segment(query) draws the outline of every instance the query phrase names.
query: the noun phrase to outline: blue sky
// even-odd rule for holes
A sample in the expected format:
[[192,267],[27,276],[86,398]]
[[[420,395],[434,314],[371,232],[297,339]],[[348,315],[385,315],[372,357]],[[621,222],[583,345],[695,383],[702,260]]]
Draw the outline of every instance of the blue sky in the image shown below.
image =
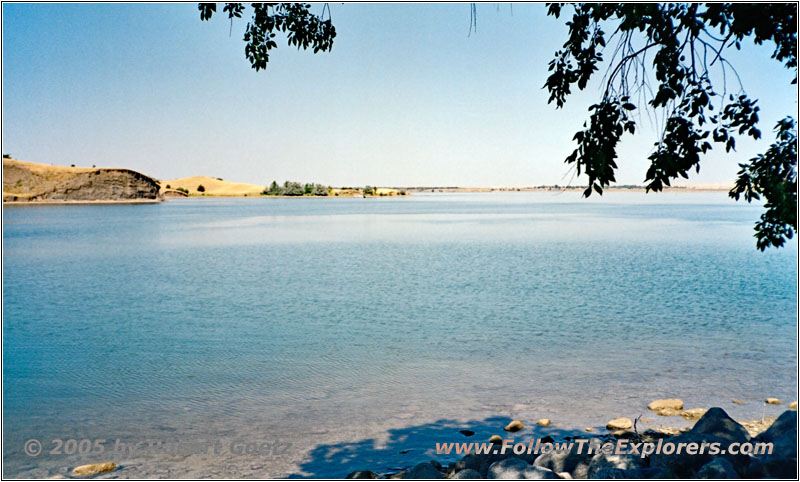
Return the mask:
[[[478,4],[477,30],[468,37],[470,14],[469,4],[330,4],[337,35],[332,52],[315,55],[287,46],[282,38],[265,71],[255,72],[243,56],[245,18],[235,23],[230,37],[228,20],[221,15],[202,23],[195,4],[3,4],[3,152],[24,160],[46,163],[129,167],[161,179],[199,175],[263,184],[290,179],[338,185],[453,185],[466,186],[567,184],[572,175],[562,160],[573,150],[572,135],[583,125],[589,105],[599,99],[598,82],[571,96],[561,111],[548,104],[544,85],[549,61],[566,38],[565,18],[546,17],[543,4]],[[738,141],[738,153],[726,155],[720,148],[704,160],[697,182],[722,182],[734,179],[738,164],[769,146],[774,122],[797,111],[797,93],[790,72],[769,58],[770,47],[746,45],[743,51],[730,53],[749,94],[760,99],[763,142]],[[623,137],[617,180],[622,183],[642,183],[656,133],[644,118],[638,135]]]

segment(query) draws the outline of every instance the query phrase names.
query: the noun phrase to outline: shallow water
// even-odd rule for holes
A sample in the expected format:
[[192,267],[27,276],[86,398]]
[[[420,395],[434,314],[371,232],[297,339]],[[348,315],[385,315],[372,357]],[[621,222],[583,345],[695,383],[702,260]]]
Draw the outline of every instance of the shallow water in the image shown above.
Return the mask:
[[[612,417],[641,415],[652,398],[679,397],[690,407],[722,406],[740,420],[778,414],[783,409],[759,403],[765,396],[796,400],[797,243],[763,253],[756,251],[752,228],[761,208],[731,201],[722,193],[672,194],[608,193],[601,199],[582,200],[575,193],[485,193],[477,194],[420,194],[400,199],[185,199],[154,205],[3,207],[4,476],[42,476],[65,472],[76,464],[111,459],[123,464],[119,477],[252,476],[343,476],[355,468],[389,470],[431,459],[434,441],[466,441],[456,430],[471,427],[482,441],[512,416],[529,421],[549,417],[555,425],[520,436],[602,425]],[[106,439],[104,454],[49,454],[55,439]],[[110,451],[116,439],[126,442],[165,440],[179,445],[176,455]],[[230,454],[232,441],[292,443],[286,453]],[[221,440],[222,454],[190,455],[181,443]],[[27,456],[22,447],[32,437],[44,443],[43,454]],[[652,417],[654,424],[682,425],[682,419]],[[749,401],[747,405],[732,405],[733,398]]]

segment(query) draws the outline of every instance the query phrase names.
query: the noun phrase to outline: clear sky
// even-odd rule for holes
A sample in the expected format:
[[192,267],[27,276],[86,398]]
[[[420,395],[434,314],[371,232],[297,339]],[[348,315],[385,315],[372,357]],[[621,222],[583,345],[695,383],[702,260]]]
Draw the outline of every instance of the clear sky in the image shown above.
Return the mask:
[[[201,22],[196,4],[5,4],[3,8],[2,150],[18,159],[46,163],[129,167],[160,179],[200,175],[261,184],[288,179],[340,185],[450,185],[467,186],[567,184],[572,176],[563,160],[573,149],[571,138],[586,118],[588,105],[600,99],[599,82],[570,97],[563,111],[548,105],[544,85],[549,60],[567,37],[566,18],[546,17],[543,4],[478,4],[477,31],[469,36],[470,6],[466,4],[329,4],[337,34],[332,52],[313,55],[280,42],[265,71],[255,72],[244,57],[243,34],[246,18],[231,25],[221,12],[209,22]],[[763,142],[738,141],[738,153],[727,155],[719,147],[703,163],[697,182],[733,181],[738,164],[769,146],[775,121],[797,111],[797,90],[790,82],[794,74],[769,58],[771,47],[749,45],[731,57],[749,94],[760,99]],[[639,135],[623,137],[617,180],[622,183],[642,183],[656,133],[643,118]]]

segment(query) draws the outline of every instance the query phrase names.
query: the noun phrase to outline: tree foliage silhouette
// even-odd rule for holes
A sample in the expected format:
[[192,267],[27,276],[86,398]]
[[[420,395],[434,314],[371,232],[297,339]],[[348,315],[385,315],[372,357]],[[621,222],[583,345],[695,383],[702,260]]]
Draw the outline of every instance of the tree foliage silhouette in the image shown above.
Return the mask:
[[[329,51],[332,47],[336,33],[330,17],[330,11],[326,3],[320,15],[310,13],[311,5],[298,3],[252,3],[252,17],[246,27],[244,37],[246,57],[256,71],[266,68],[271,50],[277,47],[276,37],[278,32],[286,34],[288,44],[305,50],[311,48],[316,53],[320,51]],[[245,3],[225,3],[223,9],[232,23],[234,18],[241,18],[245,10]],[[200,15],[202,21],[209,20],[216,11],[217,3],[198,3]],[[328,18],[324,20],[324,15],[327,10]]]
[[[727,93],[728,75],[739,76],[725,56],[727,48],[739,48],[746,38],[757,44],[770,43],[775,46],[771,57],[796,72],[793,83],[797,83],[796,4],[650,4],[571,4],[572,18],[567,22],[568,38],[549,65],[550,74],[544,86],[550,93],[549,103],[562,107],[573,86],[583,90],[603,59],[607,42],[615,40],[600,102],[589,107],[589,119],[574,137],[578,147],[564,161],[588,177],[587,198],[593,191],[599,194],[615,180],[617,146],[624,132],[635,133],[636,122],[633,112],[641,106],[662,116],[661,134],[649,159],[650,163],[645,179],[647,191],[660,191],[677,177],[688,178],[689,171],[699,172],[701,156],[712,149],[712,143],[723,144],[727,152],[735,149],[736,136],[745,135],[759,140],[757,101],[748,96],[740,82],[738,92]],[[796,147],[796,128],[794,119],[787,117],[776,124],[777,139],[767,152],[741,164],[736,184],[729,194],[732,198],[750,201],[764,197],[765,210],[755,227],[758,249],[783,245],[797,230]],[[565,4],[548,4],[548,15],[560,17]],[[712,84],[722,76],[722,92]],[[607,26],[614,29],[609,37],[603,29]]]
[[[573,138],[578,146],[564,161],[589,179],[584,195],[599,194],[615,180],[617,147],[624,133],[636,133],[635,110],[644,110],[660,120],[660,138],[655,142],[645,180],[647,191],[660,191],[676,178],[687,178],[692,170],[699,172],[701,157],[719,143],[728,152],[735,150],[737,136],[761,137],[757,101],[748,96],[725,52],[731,48],[739,49],[744,40],[774,45],[771,57],[796,72],[793,83],[797,83],[797,4],[746,4],[724,3],[694,4],[590,4],[548,4],[548,15],[559,18],[566,6],[572,8],[572,18],[567,22],[568,38],[549,65],[550,74],[545,83],[550,102],[561,108],[574,87],[583,90],[603,62],[607,43],[614,41],[600,101],[589,107],[589,119]],[[755,227],[758,249],[782,245],[797,232],[796,206],[797,131],[794,119],[788,116],[776,124],[776,140],[765,153],[740,164],[737,182],[729,194],[733,199],[758,200],[763,197],[765,210]],[[336,33],[326,3],[320,15],[311,14],[309,4],[273,3],[252,5],[253,13],[244,33],[245,55],[255,70],[266,69],[270,50],[277,47],[276,32],[287,33],[288,44],[317,52],[331,50]],[[225,3],[223,9],[231,21],[243,15],[245,3]],[[216,3],[199,3],[201,20],[209,20],[216,10]],[[738,91],[728,92],[728,76],[737,77]],[[475,21],[476,10],[472,5],[470,25]]]

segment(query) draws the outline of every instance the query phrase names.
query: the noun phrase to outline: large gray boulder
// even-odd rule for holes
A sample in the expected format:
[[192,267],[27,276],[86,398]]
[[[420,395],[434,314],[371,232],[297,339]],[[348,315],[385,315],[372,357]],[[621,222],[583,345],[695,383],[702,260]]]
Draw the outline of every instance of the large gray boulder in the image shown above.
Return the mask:
[[477,454],[472,453],[466,455],[459,460],[448,465],[448,467],[450,472],[458,473],[458,472],[469,469],[479,471],[480,466],[482,457]]
[[455,473],[450,479],[482,479],[481,474],[475,470],[471,469],[466,469]]
[[739,475],[731,464],[726,458],[718,457],[701,467],[694,477],[698,479],[736,479],[740,478]]
[[696,423],[689,433],[711,435],[733,442],[743,443],[748,441],[750,437],[747,431],[744,427],[734,420],[722,409],[718,407],[713,407],[706,412]]
[[797,411],[787,410],[764,432],[752,439],[753,444],[772,443],[772,454],[754,455],[756,461],[748,474],[748,476],[797,479],[797,442],[798,438],[797,427]]
[[[750,457],[746,455],[734,455],[729,453],[721,454],[722,450],[727,451],[732,441],[712,435],[697,433],[691,431],[675,437],[664,439],[663,444],[669,443],[676,447],[680,444],[686,444],[679,455],[676,450],[672,454],[658,453],[650,455],[649,460],[651,467],[662,467],[671,471],[680,478],[690,478],[703,466],[718,456],[723,457],[729,461],[738,473],[745,473],[750,463]],[[703,453],[698,452],[703,443],[712,444],[717,444],[720,454],[712,454],[708,445]],[[694,443],[698,453],[688,454],[687,446]]]
[[625,470],[632,470],[645,467],[646,463],[643,458],[632,455],[615,455],[603,453],[599,453],[591,458],[589,465],[587,478],[592,478],[599,471],[603,469],[610,468]]
[[568,472],[574,478],[587,478],[589,466],[591,461],[591,455],[587,454],[587,450],[584,448],[583,453],[578,453],[578,446],[576,445],[569,451],[558,452],[554,451],[549,453],[540,455],[533,463],[534,466],[546,468],[556,473]]
[[493,479],[522,479],[524,471],[530,466],[528,463],[518,458],[507,458],[507,459],[493,463],[489,468],[488,473],[488,478]]
[[457,473],[462,470],[471,469],[479,472],[482,477],[488,477],[489,467],[496,462],[511,458],[517,458],[523,460],[529,464],[537,458],[537,454],[526,454],[516,455],[509,451],[504,454],[499,453],[497,454],[469,454],[449,466],[449,471]]
[[403,475],[403,479],[440,479],[444,478],[443,474],[431,464],[427,462],[418,464]]

